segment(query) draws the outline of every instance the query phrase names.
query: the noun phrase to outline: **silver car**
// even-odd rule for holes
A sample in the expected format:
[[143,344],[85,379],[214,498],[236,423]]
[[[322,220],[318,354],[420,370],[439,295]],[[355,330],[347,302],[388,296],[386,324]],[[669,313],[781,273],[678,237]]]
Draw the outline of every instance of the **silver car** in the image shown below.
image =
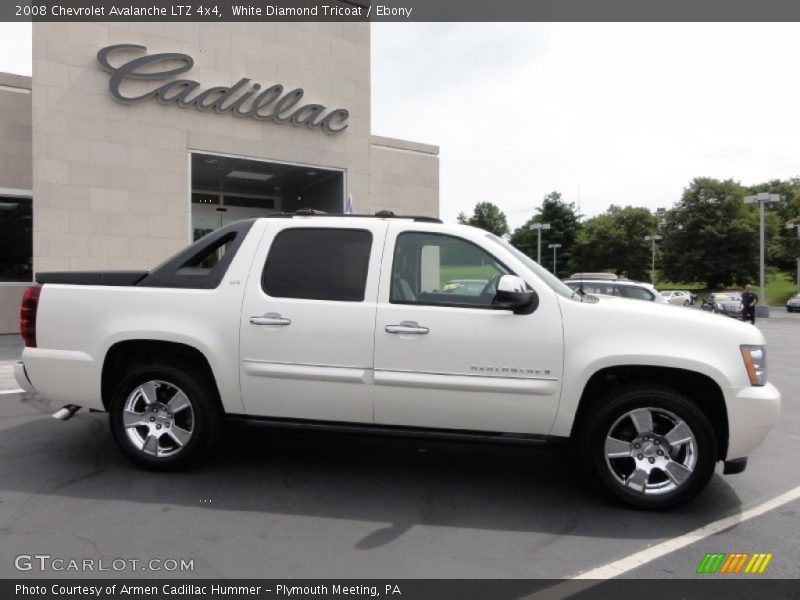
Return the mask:
[[660,291],[661,295],[671,304],[675,305],[688,306],[692,303],[692,298],[689,292],[677,290],[679,291]]
[[563,281],[570,288],[580,293],[589,294],[595,294],[616,296],[626,298],[649,301],[666,305],[667,301],[650,283],[639,282],[631,280],[611,280],[575,279],[571,278]]

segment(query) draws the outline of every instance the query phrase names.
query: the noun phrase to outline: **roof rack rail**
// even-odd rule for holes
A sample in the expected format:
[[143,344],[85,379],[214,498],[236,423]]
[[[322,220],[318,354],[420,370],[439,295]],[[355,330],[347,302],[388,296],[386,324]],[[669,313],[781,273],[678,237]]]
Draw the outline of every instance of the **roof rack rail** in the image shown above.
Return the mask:
[[416,222],[443,223],[442,220],[434,217],[409,215],[396,215],[393,211],[387,210],[382,210],[378,211],[374,214],[332,214],[313,209],[300,209],[292,213],[276,213],[265,215],[265,218],[292,218],[297,216],[306,217],[313,217],[317,216],[324,217],[344,217],[373,218],[380,219],[387,218],[412,220]]

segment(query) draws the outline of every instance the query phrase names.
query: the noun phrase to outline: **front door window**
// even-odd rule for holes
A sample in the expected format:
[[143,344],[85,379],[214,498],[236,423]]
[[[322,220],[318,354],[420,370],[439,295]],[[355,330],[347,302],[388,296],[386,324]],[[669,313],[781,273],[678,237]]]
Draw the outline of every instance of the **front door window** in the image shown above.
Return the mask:
[[398,236],[394,254],[390,302],[401,304],[441,305],[446,306],[461,305],[479,308],[491,308],[499,278],[510,271],[486,251],[463,239],[447,235],[416,232],[408,232]]

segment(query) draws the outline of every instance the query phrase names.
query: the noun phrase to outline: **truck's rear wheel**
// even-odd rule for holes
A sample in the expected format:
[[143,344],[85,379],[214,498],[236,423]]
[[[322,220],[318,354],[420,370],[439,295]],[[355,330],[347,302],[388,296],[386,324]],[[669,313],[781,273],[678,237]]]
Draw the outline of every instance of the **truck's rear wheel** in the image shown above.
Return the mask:
[[138,465],[151,469],[164,470],[185,467],[205,454],[217,439],[221,428],[222,416],[208,378],[190,366],[157,366],[152,365],[139,368],[127,375],[117,387],[109,405],[111,429],[117,443],[125,454]]
[[704,414],[683,395],[670,389],[656,386],[626,386],[607,394],[596,413],[586,420],[582,437],[582,455],[607,489],[627,503],[644,508],[662,509],[676,506],[691,499],[704,489],[714,472],[717,445],[713,428]]

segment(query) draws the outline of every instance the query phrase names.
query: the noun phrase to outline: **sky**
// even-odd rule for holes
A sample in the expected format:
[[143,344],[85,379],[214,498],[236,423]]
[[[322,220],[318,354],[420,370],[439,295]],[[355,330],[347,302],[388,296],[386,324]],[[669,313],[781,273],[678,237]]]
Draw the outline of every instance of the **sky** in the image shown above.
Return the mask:
[[430,143],[440,146],[441,217],[451,221],[461,210],[469,213],[478,201],[494,201],[507,215],[512,226],[519,226],[532,216],[545,194],[557,190],[589,217],[605,211],[610,204],[644,206],[653,209],[673,206],[693,177],[733,178],[745,184],[800,175],[800,84],[796,63],[800,53],[800,24],[421,24],[374,24],[372,30],[372,131],[376,134]]
[[[800,24],[584,24],[382,23],[372,25],[372,130],[375,134],[429,143],[440,147],[440,206],[443,219],[452,221],[460,211],[470,213],[476,202],[493,201],[506,213],[513,228],[532,216],[546,193],[559,191],[588,217],[601,213],[612,203],[653,208],[672,206],[693,177],[733,178],[745,184],[800,175],[800,83],[796,63],[800,53]],[[0,71],[31,74],[30,25],[1,23],[0,28]]]
[[0,22],[0,72],[12,73],[30,76],[32,69],[32,50],[31,23],[14,23]]

